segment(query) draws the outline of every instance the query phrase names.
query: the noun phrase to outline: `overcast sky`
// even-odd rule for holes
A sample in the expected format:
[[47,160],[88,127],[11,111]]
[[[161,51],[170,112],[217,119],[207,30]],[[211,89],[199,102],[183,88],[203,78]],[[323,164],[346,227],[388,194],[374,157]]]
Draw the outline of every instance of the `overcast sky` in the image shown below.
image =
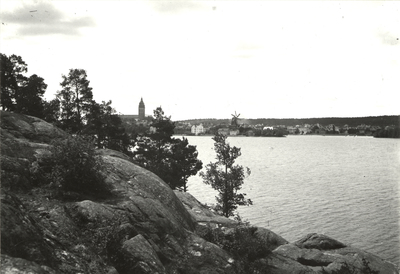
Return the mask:
[[36,74],[44,78],[47,84],[46,99],[53,99],[60,88],[61,76],[73,68],[86,69],[96,102],[112,100],[114,109],[123,114],[137,114],[141,96],[146,106],[146,114],[150,115],[158,105],[174,120],[194,118],[228,118],[236,111],[244,118],[275,118],[352,117],[380,115],[399,115],[400,73],[400,1],[354,1],[350,2],[332,1],[194,1],[154,1],[34,1],[0,0],[1,33],[0,51],[6,55],[19,54],[28,65],[28,75]]

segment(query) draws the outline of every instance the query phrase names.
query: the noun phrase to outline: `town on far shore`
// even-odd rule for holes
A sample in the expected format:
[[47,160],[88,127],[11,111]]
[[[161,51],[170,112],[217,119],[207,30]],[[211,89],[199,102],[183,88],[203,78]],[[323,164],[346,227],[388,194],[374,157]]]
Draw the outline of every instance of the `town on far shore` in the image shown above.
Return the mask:
[[[341,135],[387,137],[399,137],[400,119],[400,115],[384,116],[356,117],[304,118],[290,118],[282,119],[272,118],[242,119],[236,112],[227,119],[194,119],[179,121],[174,121],[175,125],[174,133],[177,135],[213,135],[217,132],[221,134],[232,136],[250,136],[283,137],[289,135]],[[132,132],[141,133],[154,131],[151,127],[152,116],[146,116],[145,107],[142,97],[138,107],[138,115],[119,115],[128,133]]]

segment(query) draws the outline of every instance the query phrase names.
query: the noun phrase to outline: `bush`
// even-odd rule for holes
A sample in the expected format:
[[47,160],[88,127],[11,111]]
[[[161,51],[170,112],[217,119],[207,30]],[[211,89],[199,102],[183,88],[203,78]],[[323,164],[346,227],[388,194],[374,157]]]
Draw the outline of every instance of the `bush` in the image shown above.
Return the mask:
[[237,262],[235,266],[240,273],[265,273],[265,271],[260,271],[265,267],[260,267],[258,260],[265,257],[270,254],[267,242],[259,239],[254,234],[257,228],[246,224],[242,224],[234,228],[224,231],[220,228],[213,228],[209,226],[200,234],[204,239],[217,245],[231,254]]
[[70,137],[65,140],[56,140],[51,143],[52,146],[49,153],[39,158],[32,168],[34,180],[38,185],[46,185],[57,191],[55,192],[63,197],[71,196],[71,192],[79,197],[84,196],[88,196],[96,198],[105,198],[111,194],[111,188],[106,184],[104,175],[100,172],[102,165],[101,159],[95,155],[95,149],[92,144],[77,137]]

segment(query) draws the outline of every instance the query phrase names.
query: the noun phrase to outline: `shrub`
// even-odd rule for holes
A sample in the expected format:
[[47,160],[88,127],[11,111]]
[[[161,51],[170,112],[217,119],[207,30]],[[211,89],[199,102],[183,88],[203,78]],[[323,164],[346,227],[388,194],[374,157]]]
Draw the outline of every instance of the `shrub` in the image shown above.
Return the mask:
[[209,226],[200,234],[204,239],[217,245],[231,254],[237,262],[235,266],[239,272],[248,273],[265,273],[263,272],[256,272],[261,270],[258,263],[258,260],[265,257],[270,254],[267,242],[259,239],[254,234],[257,228],[247,224],[242,224],[232,229],[228,229],[224,231],[220,228],[213,228]]
[[102,166],[102,162],[100,158],[95,156],[95,149],[92,144],[77,137],[70,137],[63,140],[56,140],[51,143],[50,153],[41,156],[32,168],[33,177],[37,184],[42,185],[48,185],[63,197],[67,197],[72,192],[80,196],[84,195],[96,198],[105,198],[111,194],[111,189],[105,182],[105,177],[100,171]]

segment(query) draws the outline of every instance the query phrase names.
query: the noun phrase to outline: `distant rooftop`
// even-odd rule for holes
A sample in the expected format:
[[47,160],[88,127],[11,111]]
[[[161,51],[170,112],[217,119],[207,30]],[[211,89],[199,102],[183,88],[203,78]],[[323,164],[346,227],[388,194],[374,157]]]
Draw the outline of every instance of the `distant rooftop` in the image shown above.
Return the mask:
[[129,115],[122,114],[118,115],[122,118],[129,119],[138,119],[139,117],[139,115],[135,115],[127,114]]

